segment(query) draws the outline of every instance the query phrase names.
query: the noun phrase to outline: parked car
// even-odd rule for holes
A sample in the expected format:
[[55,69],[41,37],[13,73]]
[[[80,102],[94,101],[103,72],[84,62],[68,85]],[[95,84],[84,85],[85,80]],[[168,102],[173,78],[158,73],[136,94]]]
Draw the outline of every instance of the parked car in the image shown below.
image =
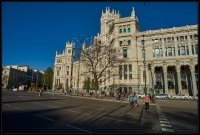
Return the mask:
[[138,94],[137,97],[140,98],[144,98],[145,94]]
[[17,88],[13,88],[13,91],[18,91],[18,89]]
[[154,96],[156,97],[154,98],[159,99],[170,99],[168,95],[166,94],[158,94]]
[[193,99],[193,97],[188,95],[175,95],[170,98],[175,99],[182,99],[186,100]]

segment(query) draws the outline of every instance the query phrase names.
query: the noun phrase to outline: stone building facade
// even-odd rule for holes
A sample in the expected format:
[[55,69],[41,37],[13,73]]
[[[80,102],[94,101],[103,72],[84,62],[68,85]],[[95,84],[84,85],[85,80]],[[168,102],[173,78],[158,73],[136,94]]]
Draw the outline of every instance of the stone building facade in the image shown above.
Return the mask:
[[9,66],[3,66],[2,69],[2,88],[17,88],[21,85],[27,85],[27,88],[31,86],[31,82],[32,83],[39,85],[39,80],[41,80],[43,76],[44,73],[45,72],[34,69],[33,69],[26,65],[13,65]]
[[[130,17],[121,18],[119,11],[112,10],[108,7],[106,11],[102,11],[101,22],[101,31],[95,36],[94,40],[100,44],[111,44],[119,50],[121,54],[120,58],[126,61],[122,63],[119,63],[118,67],[119,75],[111,78],[100,85],[100,89],[104,91],[115,91],[119,90],[126,93],[133,92],[144,94],[145,83],[148,91],[151,88],[155,88],[157,93],[165,93],[171,95],[181,94],[196,95],[198,94],[198,64],[197,60],[198,56],[198,25],[191,25],[155,30],[140,31],[139,22],[133,7]],[[60,83],[62,83],[65,89],[67,84],[75,89],[82,89],[85,77],[80,74],[85,70],[84,67],[80,61],[74,62],[74,56],[75,44],[67,42],[62,54],[56,54],[54,66],[54,75],[53,88]],[[144,62],[144,57],[145,59],[145,65]]]

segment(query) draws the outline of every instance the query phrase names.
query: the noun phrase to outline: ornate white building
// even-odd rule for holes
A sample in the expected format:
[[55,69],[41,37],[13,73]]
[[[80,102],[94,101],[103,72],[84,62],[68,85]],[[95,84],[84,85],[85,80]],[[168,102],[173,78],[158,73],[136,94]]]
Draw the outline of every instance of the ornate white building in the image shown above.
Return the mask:
[[[140,31],[138,19],[133,8],[130,17],[121,18],[119,12],[112,10],[108,7],[106,11],[102,11],[101,22],[101,30],[100,34],[98,33],[95,39],[99,44],[112,44],[120,50],[121,56],[126,62],[119,63],[118,68],[119,73],[118,76],[105,81],[104,83],[100,84],[100,90],[111,91],[119,90],[126,93],[135,91],[142,94],[144,91],[145,82],[147,89],[154,87],[156,88],[156,93],[166,93],[170,95],[183,94],[195,95],[198,94],[198,64],[197,60],[198,54],[198,26],[194,25],[155,30]],[[56,54],[55,61],[53,88],[61,83],[63,84],[63,88],[66,89],[66,83],[67,85],[79,90],[83,88],[83,82],[86,78],[80,74],[85,70],[82,64],[78,61],[74,62],[75,44],[67,42],[62,54]],[[144,65],[144,57],[146,62]],[[146,71],[146,77],[144,76]]]

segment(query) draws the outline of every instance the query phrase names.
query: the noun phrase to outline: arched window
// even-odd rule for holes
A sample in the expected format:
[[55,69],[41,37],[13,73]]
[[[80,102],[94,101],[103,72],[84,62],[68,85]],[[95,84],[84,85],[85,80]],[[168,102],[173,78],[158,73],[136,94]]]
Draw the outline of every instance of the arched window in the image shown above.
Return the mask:
[[128,33],[132,32],[131,31],[130,27],[129,29],[128,27]]
[[121,34],[122,33],[122,29],[119,29],[119,33]]
[[126,28],[125,29],[124,27],[123,32],[126,33]]

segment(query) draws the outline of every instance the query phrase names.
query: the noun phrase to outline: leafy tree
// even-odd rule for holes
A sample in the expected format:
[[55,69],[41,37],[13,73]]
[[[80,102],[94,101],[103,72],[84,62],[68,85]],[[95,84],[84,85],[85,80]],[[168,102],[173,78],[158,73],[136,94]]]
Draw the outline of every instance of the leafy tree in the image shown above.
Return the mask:
[[58,86],[58,89],[62,89],[63,88],[63,84],[61,82]]
[[91,85],[90,78],[88,76],[87,80],[84,81],[83,89],[85,89],[88,93],[91,88]]
[[53,69],[50,67],[48,67],[44,73],[43,80],[42,78],[43,82],[44,86],[45,86],[49,89],[52,89],[53,81]]
[[118,52],[111,43],[98,45],[96,41],[91,47],[81,50],[81,55],[80,60],[83,66],[87,67],[85,68],[86,70],[82,72],[83,75],[86,74],[84,75],[88,74],[92,76],[94,82],[92,82],[93,85],[95,90],[95,94],[99,89],[99,86],[100,80],[104,78],[105,79],[101,81],[105,81],[109,77],[111,77],[110,75],[106,77],[104,77],[107,72],[112,69],[113,72],[112,75],[117,75],[116,73],[114,74],[115,69],[113,68],[116,67],[117,67],[117,63],[119,63],[119,54]]

